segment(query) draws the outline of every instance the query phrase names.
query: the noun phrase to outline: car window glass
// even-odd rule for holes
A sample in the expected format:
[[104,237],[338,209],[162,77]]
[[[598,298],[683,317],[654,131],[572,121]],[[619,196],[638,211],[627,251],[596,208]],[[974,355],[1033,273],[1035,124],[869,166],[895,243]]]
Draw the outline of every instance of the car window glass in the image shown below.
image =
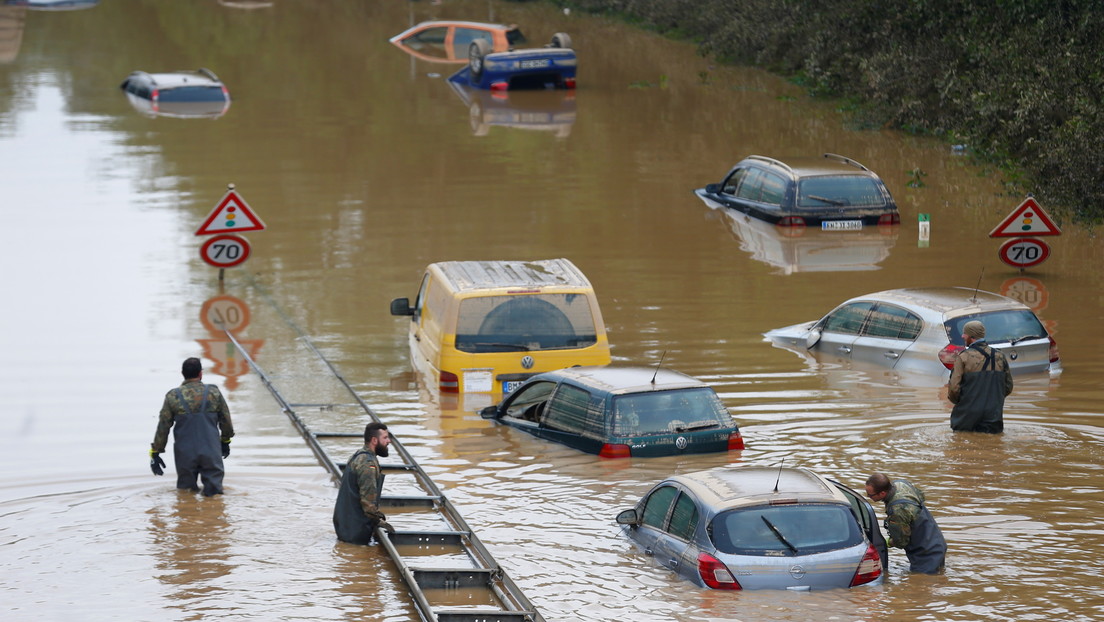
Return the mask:
[[675,503],[667,531],[674,536],[688,541],[692,539],[699,519],[697,504],[689,495],[681,493]]
[[797,549],[797,554],[802,555],[836,550],[857,545],[863,542],[863,536],[849,506],[833,504],[785,504],[769,506],[757,506],[721,513],[714,520],[712,533],[713,543],[721,553],[762,556],[795,555],[787,543]]
[[665,528],[666,518],[671,505],[678,491],[674,486],[663,486],[658,489],[649,496],[645,504],[644,512],[642,522],[646,525],[660,529]]
[[874,178],[858,175],[844,175],[842,176],[820,176],[803,178],[799,181],[797,203],[798,207],[817,208],[839,206],[883,206],[887,202],[879,184]]
[[747,173],[743,178],[737,190],[737,197],[749,200],[759,201],[761,194],[761,189],[763,172],[756,169],[749,169]]
[[519,389],[512,395],[506,408],[506,415],[514,417],[536,419],[530,415],[529,409],[546,402],[556,386],[556,382],[546,381],[541,381],[529,384]]
[[1028,337],[1046,338],[1049,334],[1035,314],[1027,309],[1010,309],[980,314],[975,314],[954,318],[946,323],[950,340],[954,345],[965,345],[962,336],[962,328],[968,321],[975,320],[981,321],[986,329],[986,343],[1003,343]]
[[730,414],[714,391],[708,387],[624,394],[613,397],[614,435],[635,436],[661,434],[734,426]]
[[762,174],[760,202],[775,205],[781,205],[784,196],[786,183],[782,177],[769,173]]
[[722,192],[731,195],[736,195],[738,187],[748,174],[749,169],[738,169],[731,174],[723,183],[723,187]]
[[225,102],[226,96],[221,86],[215,85],[206,85],[204,86],[193,86],[179,87],[168,89],[161,89],[159,93],[159,102],[164,103],[203,102]]
[[445,43],[448,29],[444,27],[432,27],[414,34],[402,40],[404,45],[425,55],[444,59],[448,57],[447,51],[445,47]]
[[545,426],[554,429],[578,434],[595,438],[602,438],[605,434],[605,429],[600,417],[596,417],[591,402],[591,396],[586,390],[573,386],[564,384],[560,386],[552,400],[548,404],[543,422]]
[[469,47],[472,42],[478,39],[485,40],[493,50],[493,36],[489,31],[460,27],[456,27],[453,37],[453,53],[456,58],[466,58],[468,53]]
[[484,296],[463,299],[459,307],[455,345],[458,350],[471,353],[492,352],[519,352],[545,350],[583,348],[597,343],[597,332],[589,298],[582,294],[547,294]]
[[914,340],[919,334],[922,326],[922,322],[919,317],[900,307],[879,303],[869,314],[863,334],[867,336],[908,340]]
[[845,305],[834,311],[823,321],[822,329],[826,331],[847,334],[859,334],[868,313],[873,306],[872,302],[859,302]]

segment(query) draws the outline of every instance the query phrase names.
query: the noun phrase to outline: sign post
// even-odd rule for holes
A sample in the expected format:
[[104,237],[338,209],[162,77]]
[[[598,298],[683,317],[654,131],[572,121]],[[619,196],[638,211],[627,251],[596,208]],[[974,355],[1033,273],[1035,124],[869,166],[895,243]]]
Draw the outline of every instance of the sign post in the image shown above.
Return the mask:
[[234,184],[229,184],[227,193],[222,197],[195,233],[196,236],[215,235],[200,248],[200,256],[209,264],[220,269],[219,280],[223,281],[224,269],[242,264],[249,257],[251,250],[248,242],[245,238],[231,234],[246,231],[260,231],[266,228],[263,222],[235,190]]
[[1043,241],[1034,238],[1045,236],[1059,236],[1061,232],[1050,217],[1030,195],[988,234],[992,238],[1014,238],[1007,241],[1000,247],[998,253],[1002,261],[1021,270],[1040,264],[1049,257],[1050,247]]

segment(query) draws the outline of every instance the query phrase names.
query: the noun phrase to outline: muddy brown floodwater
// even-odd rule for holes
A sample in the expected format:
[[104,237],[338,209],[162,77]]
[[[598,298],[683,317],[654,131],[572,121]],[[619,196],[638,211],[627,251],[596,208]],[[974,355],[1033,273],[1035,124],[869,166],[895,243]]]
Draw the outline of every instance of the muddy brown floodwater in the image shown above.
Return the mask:
[[[340,619],[401,621],[418,619],[394,568],[378,549],[337,544],[329,520],[336,489],[258,378],[205,320],[213,307],[228,315],[252,356],[300,401],[320,391],[290,320],[308,334],[437,482],[518,585],[549,620],[1024,620],[1100,618],[1104,529],[1102,525],[1102,245],[1092,232],[1065,224],[1048,261],[1023,273],[1002,264],[988,232],[1024,199],[1005,193],[1001,178],[937,142],[886,131],[852,130],[830,102],[810,101],[798,87],[756,70],[718,66],[692,48],[604,18],[569,14],[537,2],[176,2],[132,0],[65,12],[0,7],[0,209],[4,215],[0,459],[0,615],[6,620]],[[442,400],[411,377],[403,320],[388,315],[390,298],[415,295],[423,266],[435,260],[570,258],[591,278],[601,300],[616,363],[664,364],[714,384],[741,425],[748,448],[728,455],[607,461],[485,422],[471,412],[490,399]],[[951,547],[945,576],[909,576],[903,554],[894,550],[883,586],[848,591],[720,593],[689,587],[629,545],[612,518],[666,474],[734,463],[777,464],[782,460],[821,471],[857,488],[877,469],[922,486]],[[1006,407],[1006,432],[999,436],[952,434],[940,387],[911,378],[801,357],[763,341],[766,330],[818,317],[849,296],[900,286],[977,286],[1021,297],[1035,308],[1061,347],[1063,374],[1020,380]],[[882,174],[901,207],[902,224],[890,233],[788,236],[705,207],[692,193],[749,153],[782,156],[826,152],[848,155]],[[559,31],[571,33],[580,59],[577,91],[466,102],[444,80],[455,68],[414,60],[387,41],[414,21],[454,17],[519,24],[537,46]],[[223,498],[199,499],[148,473],[146,452],[164,393],[178,382],[181,359],[203,355],[208,374],[227,394],[237,429]],[[131,70],[159,71],[202,66],[215,70],[231,91],[233,105],[218,119],[148,118],[132,107],[117,86]],[[196,229],[232,182],[268,228],[246,234],[253,256],[223,281],[199,257]],[[358,431],[366,421],[319,413],[319,428]],[[931,215],[930,242],[918,241],[918,215]]]

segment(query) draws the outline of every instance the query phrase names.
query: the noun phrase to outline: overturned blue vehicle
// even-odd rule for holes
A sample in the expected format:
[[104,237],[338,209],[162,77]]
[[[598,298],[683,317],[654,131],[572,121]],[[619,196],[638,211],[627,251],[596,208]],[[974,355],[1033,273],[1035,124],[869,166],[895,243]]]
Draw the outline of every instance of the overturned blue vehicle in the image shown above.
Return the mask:
[[450,82],[476,88],[497,91],[524,89],[574,89],[577,63],[576,55],[571,46],[571,38],[565,33],[556,33],[549,44],[542,48],[493,52],[488,42],[482,39],[472,41],[469,48],[467,65],[448,78]]

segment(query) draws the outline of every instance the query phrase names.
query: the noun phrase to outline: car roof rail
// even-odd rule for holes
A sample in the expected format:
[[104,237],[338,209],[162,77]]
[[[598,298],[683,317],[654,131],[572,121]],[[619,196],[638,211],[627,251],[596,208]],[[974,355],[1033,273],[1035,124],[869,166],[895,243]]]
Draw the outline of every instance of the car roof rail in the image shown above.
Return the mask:
[[748,155],[747,159],[759,160],[784,169],[792,175],[796,175],[792,168],[787,164],[776,159],[765,156],[753,155]]
[[830,153],[824,153],[823,157],[844,163],[849,164],[868,172],[871,171],[866,166],[850,158],[841,155]]
[[219,80],[217,76],[210,70],[201,66],[198,71],[206,76],[212,80],[218,82]]

